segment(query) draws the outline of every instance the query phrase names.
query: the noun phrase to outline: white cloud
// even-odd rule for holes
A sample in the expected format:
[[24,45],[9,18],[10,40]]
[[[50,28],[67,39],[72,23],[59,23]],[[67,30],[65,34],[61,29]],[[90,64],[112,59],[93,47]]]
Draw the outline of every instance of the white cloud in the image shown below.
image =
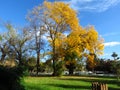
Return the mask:
[[67,3],[70,3],[70,6],[76,10],[84,11],[88,11],[101,12],[105,11],[114,6],[120,3],[120,0],[66,0]]
[[120,45],[120,42],[107,42],[103,44],[106,46],[104,47],[109,47],[107,46],[111,47],[115,46]]

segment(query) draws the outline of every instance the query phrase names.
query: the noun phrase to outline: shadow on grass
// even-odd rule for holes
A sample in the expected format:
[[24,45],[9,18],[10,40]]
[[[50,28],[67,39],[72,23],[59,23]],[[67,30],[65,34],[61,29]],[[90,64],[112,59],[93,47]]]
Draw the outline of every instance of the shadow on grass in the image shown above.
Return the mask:
[[25,88],[25,90],[43,90],[43,89],[39,87],[35,87],[29,86],[29,88]]
[[[42,85],[44,86],[38,85],[29,85],[25,87],[25,90],[49,90],[49,87]],[[1,90],[1,89],[0,88],[0,90]],[[51,90],[51,89],[50,88],[50,90]]]
[[42,74],[44,75],[31,75],[31,77],[55,77],[51,75]]
[[86,90],[91,90],[89,86],[82,86],[78,85],[80,86],[76,85],[71,85],[59,84],[45,84],[51,86],[58,87],[66,89],[73,89]]
[[[77,78],[77,79],[73,77],[74,78],[59,78],[59,80],[64,80],[75,81],[79,81],[90,82],[92,86],[92,82],[96,82],[108,84],[115,85],[119,86],[117,87],[109,87],[111,86],[107,87],[110,89],[108,90],[120,90],[120,81],[114,80],[106,80],[105,78],[101,79],[97,78],[93,79],[87,78]],[[119,88],[118,89],[118,87],[119,87]]]

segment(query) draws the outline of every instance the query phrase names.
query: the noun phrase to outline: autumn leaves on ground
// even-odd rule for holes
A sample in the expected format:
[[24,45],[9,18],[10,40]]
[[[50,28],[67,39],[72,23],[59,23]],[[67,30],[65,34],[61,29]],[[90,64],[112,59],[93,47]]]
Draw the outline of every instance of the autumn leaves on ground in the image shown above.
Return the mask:
[[[116,84],[120,83],[115,78],[113,79],[105,78],[101,79],[102,78],[94,78],[93,76],[91,80],[90,77],[88,77],[83,78],[79,76],[77,77],[72,77],[68,76],[64,77],[38,77],[40,72],[41,73],[53,73],[50,75],[55,76],[62,76],[64,71],[68,71],[69,75],[73,75],[75,70],[76,71],[84,71],[86,70],[85,65],[87,64],[90,70],[94,70],[94,69],[97,64],[96,60],[98,60],[98,56],[103,54],[104,45],[103,44],[104,41],[102,37],[99,37],[99,33],[95,30],[94,26],[90,25],[85,27],[80,26],[80,22],[77,17],[77,12],[71,8],[70,7],[69,5],[62,2],[46,2],[46,1],[41,5],[37,6],[32,10],[28,13],[27,18],[29,24],[20,30],[19,29],[14,27],[15,26],[7,22],[4,26],[8,30],[0,35],[1,39],[0,50],[1,48],[1,59],[0,61],[1,65],[0,70],[4,71],[2,75],[7,77],[7,75],[11,74],[7,80],[5,82],[9,81],[14,79],[10,77],[15,75],[16,79],[11,83],[9,83],[8,87],[2,87],[7,85],[4,82],[3,86],[1,82],[1,89],[12,90],[21,90],[25,88],[19,88],[20,86],[24,87],[28,90],[83,90],[89,90],[91,86],[91,82],[96,81],[100,82],[99,81],[110,84],[110,88],[119,88]],[[28,75],[28,76],[32,75],[37,77],[24,77],[24,75]],[[114,82],[115,82],[115,84],[109,83],[110,80]],[[106,81],[102,80],[106,79]],[[21,84],[20,82],[22,82],[22,86]],[[43,60],[44,62],[40,61]],[[20,78],[23,77],[23,79]]]

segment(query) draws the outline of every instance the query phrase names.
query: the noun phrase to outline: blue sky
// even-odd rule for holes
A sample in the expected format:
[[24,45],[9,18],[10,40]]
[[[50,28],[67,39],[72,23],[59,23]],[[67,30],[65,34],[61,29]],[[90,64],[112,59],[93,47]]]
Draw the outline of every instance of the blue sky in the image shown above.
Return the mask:
[[[65,2],[70,4],[70,6],[78,12],[78,16],[80,21],[80,24],[84,27],[88,25],[94,25],[96,30],[98,31],[99,35],[103,37],[105,41],[104,43],[105,45],[104,55],[100,57],[105,58],[111,58],[111,56],[112,52],[116,52],[120,57],[120,0],[62,0]],[[25,18],[29,10],[31,10],[33,7],[38,5],[42,3],[45,0],[0,0],[0,21],[8,21],[12,23],[17,26],[22,26],[26,24],[26,22]],[[2,32],[4,30],[0,25],[0,32]],[[50,0],[48,1],[52,1],[54,0]]]

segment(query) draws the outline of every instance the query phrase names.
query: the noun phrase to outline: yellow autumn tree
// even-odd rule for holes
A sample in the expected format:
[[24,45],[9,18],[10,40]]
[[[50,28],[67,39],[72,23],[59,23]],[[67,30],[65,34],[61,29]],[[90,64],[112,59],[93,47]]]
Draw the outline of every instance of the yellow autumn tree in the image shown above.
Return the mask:
[[64,52],[65,50],[64,54],[65,52],[64,57],[65,65],[68,70],[69,70],[69,74],[72,75],[74,71],[74,70],[76,67],[76,66],[78,59],[82,57],[82,54],[84,50],[84,47],[82,45],[82,38],[80,38],[80,34],[84,34],[85,33],[84,29],[83,31],[81,27],[79,27],[75,30],[72,30],[70,34],[69,34],[66,38],[65,44],[66,42],[64,49],[65,49]]
[[75,68],[75,64],[77,64],[74,62],[77,62],[77,59],[84,57],[88,58],[87,59],[87,63],[89,63],[89,67],[92,68],[94,68],[96,64],[95,61],[95,59],[97,55],[101,55],[103,52],[104,47],[103,43],[103,39],[101,38],[99,38],[97,31],[93,28],[95,27],[91,27],[81,28],[81,27],[76,30],[73,30],[68,36],[66,40],[66,44],[65,51],[66,52],[65,57],[66,64],[70,71],[68,72],[71,74],[73,74],[73,70],[71,70]]
[[[87,46],[86,47],[87,53],[84,54],[86,54],[88,66],[93,70],[96,65],[96,60],[98,56],[103,54],[104,46],[103,42],[104,42],[103,38],[99,37],[98,32],[93,28],[95,27],[92,26],[85,28],[87,32],[86,40],[87,42]],[[89,54],[88,52],[89,50]]]
[[63,43],[61,43],[63,39],[61,38],[64,34],[64,32],[72,30],[77,30],[77,29],[79,26],[79,21],[77,17],[76,11],[72,9],[71,9],[69,5],[64,3],[65,2],[56,2],[50,3],[52,2],[46,2],[45,0],[44,5],[44,10],[45,8],[44,16],[44,20],[45,26],[48,32],[48,38],[52,49],[52,53],[53,67],[53,71],[54,69],[53,73],[54,77],[57,73],[57,70],[59,70],[55,67],[57,66],[56,63],[57,63],[59,58],[61,58],[61,56],[63,56],[62,59],[63,58],[65,57],[61,54],[64,54],[63,50],[64,51],[61,47],[65,44]]

